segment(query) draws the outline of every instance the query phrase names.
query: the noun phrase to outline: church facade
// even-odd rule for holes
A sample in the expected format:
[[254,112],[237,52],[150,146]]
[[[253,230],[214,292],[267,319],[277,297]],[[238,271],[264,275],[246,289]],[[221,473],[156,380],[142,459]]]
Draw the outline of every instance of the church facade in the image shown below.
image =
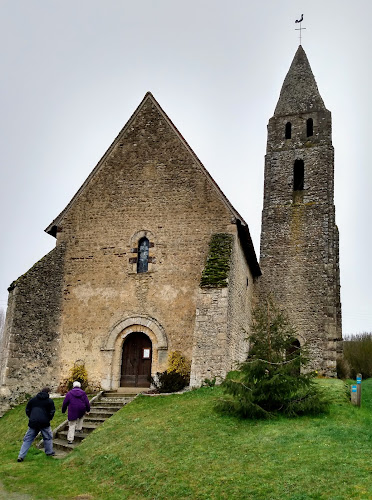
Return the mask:
[[92,385],[106,389],[148,385],[149,376],[166,369],[169,353],[179,351],[191,360],[191,386],[198,386],[207,378],[222,377],[247,355],[252,308],[269,295],[287,310],[298,333],[298,344],[309,344],[313,367],[326,375],[335,376],[336,357],[341,345],[341,317],[338,256],[338,237],[333,204],[333,151],[331,141],[331,118],[322,101],[304,51],[300,45],[285,81],[277,107],[268,128],[260,265],[256,256],[247,224],[230,203],[152,95],[148,93],[95,168],[68,205],[45,230],[56,239],[56,247],[10,286],[6,323],[0,354],[0,389],[4,402],[34,391],[46,383],[56,389],[75,363],[84,362]]

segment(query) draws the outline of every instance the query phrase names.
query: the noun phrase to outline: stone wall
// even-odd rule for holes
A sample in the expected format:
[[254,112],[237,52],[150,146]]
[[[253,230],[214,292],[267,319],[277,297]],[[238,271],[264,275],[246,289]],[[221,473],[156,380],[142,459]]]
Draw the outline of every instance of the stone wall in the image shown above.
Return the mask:
[[229,344],[227,336],[228,326],[228,297],[229,289],[227,288],[200,288],[198,292],[194,336],[194,346],[192,356],[192,362],[190,382],[190,387],[197,387],[201,385],[205,379],[211,380],[216,379],[219,383],[225,376],[231,361],[229,354]]
[[190,385],[194,387],[200,386],[205,379],[211,380],[216,379],[220,383],[229,371],[246,358],[248,347],[248,340],[255,283],[237,232],[234,237],[229,257],[228,279],[223,287],[220,281],[220,286],[208,286],[207,281],[202,279],[202,285],[199,289],[196,304],[196,313]]
[[32,395],[48,384],[54,391],[59,383],[59,325],[61,312],[63,275],[64,246],[60,245],[35,264],[28,272],[12,283],[9,289],[8,307],[3,342],[1,349],[1,393],[10,403],[15,402],[28,394]]
[[249,345],[249,338],[251,319],[251,313],[256,300],[256,290],[257,278],[254,278],[246,259],[242,246],[241,238],[237,238],[233,248],[232,257],[231,270],[229,282],[228,326],[227,334],[229,345],[229,355],[230,361],[226,371],[236,368],[237,363],[244,361],[246,359]]
[[[331,140],[331,114],[326,109],[297,115],[275,116],[269,121],[267,153],[265,164],[265,181],[264,204],[262,215],[261,252],[260,264],[263,274],[260,287],[262,297],[272,294],[274,300],[285,308],[302,344],[306,342],[310,348],[311,367],[327,375],[335,375],[337,353],[340,349],[341,331],[341,314],[338,251],[338,232],[335,223],[335,211],[333,199],[334,183],[334,155]],[[297,159],[304,162],[304,184],[302,190],[294,190],[294,163]],[[306,137],[306,122],[309,117],[313,118],[314,132],[311,137]],[[292,135],[290,139],[284,139],[285,126],[289,121],[292,125]]]
[[[177,350],[190,359],[192,354],[196,316],[199,326],[205,308],[217,327],[205,341],[212,341],[215,334],[220,357],[218,372],[222,377],[231,367],[236,356],[239,360],[245,349],[244,339],[249,315],[252,279],[246,257],[252,264],[255,274],[260,272],[248,230],[245,225],[243,252],[237,226],[244,223],[152,96],[148,94],[65,210],[52,223],[46,231],[57,238],[57,247],[14,284],[10,293],[7,335],[9,351],[3,372],[3,393],[35,392],[42,381],[54,387],[68,376],[76,361],[84,362],[91,386],[114,390],[120,383],[123,344],[127,336],[135,332],[145,333],[152,342],[152,375],[167,368],[168,353]],[[230,289],[199,291],[202,271],[208,255],[210,237],[218,232],[235,240],[228,278]],[[137,273],[138,245],[143,236],[149,240],[148,272]],[[203,372],[199,371],[196,378],[198,383]]]
[[[77,358],[83,360],[91,380],[108,388],[117,386],[123,341],[127,332],[142,330],[136,318],[142,317],[153,345],[152,373],[167,369],[167,353],[176,349],[191,359],[198,288],[211,234],[217,232],[236,233],[236,224],[231,208],[191,151],[152,99],[147,98],[129,123],[125,127],[77,196],[58,220],[57,243],[66,245],[65,271],[63,295],[63,314],[61,320],[61,354],[62,376],[66,375]],[[150,240],[150,260],[148,273],[136,273],[136,265],[138,241],[144,235]],[[151,325],[157,325],[166,337],[167,351]],[[105,346],[114,333],[117,337],[108,350]],[[125,324],[125,329],[118,331]]]

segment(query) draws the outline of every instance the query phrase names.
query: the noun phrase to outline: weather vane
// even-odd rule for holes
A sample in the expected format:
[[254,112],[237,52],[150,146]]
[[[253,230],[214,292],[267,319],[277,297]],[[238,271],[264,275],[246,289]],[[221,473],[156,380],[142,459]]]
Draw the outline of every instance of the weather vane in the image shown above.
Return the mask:
[[303,20],[303,14],[301,14],[301,18],[295,21],[295,23],[299,23],[300,27],[295,29],[295,30],[299,30],[300,32],[300,46],[301,44],[302,34],[302,30],[306,29],[307,28],[302,28],[302,24],[301,24]]

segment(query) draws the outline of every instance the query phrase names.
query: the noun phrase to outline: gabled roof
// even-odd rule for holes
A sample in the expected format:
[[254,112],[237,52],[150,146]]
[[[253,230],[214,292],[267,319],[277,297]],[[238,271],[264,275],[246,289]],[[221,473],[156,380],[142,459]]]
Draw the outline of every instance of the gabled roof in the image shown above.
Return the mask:
[[233,221],[237,223],[240,230],[237,232],[244,241],[242,241],[247,260],[255,277],[261,275],[261,271],[257,259],[247,224],[237,211],[234,208],[211,176],[202,164],[196,155],[169,118],[151,93],[148,91],[142,101],[101,159],[63,211],[57,216],[45,230],[49,234],[56,236],[57,230],[68,212],[78,199],[81,194],[86,188],[97,173],[101,169],[120,140],[121,142],[125,133],[131,126],[136,117],[140,111],[149,100],[156,108],[166,122],[178,137],[183,146],[193,158],[196,164],[211,184],[217,194],[230,212],[232,216]]
[[324,110],[326,109],[322,98],[320,94],[306,54],[301,44],[297,50],[289,70],[283,84],[278,102],[274,112],[274,117]]

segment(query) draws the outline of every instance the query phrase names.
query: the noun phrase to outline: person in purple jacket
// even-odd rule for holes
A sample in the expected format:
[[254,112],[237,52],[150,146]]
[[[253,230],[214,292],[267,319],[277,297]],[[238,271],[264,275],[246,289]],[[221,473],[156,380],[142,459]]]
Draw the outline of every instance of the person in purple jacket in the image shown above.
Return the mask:
[[80,382],[77,381],[73,382],[73,387],[66,395],[62,407],[62,413],[65,413],[68,407],[68,420],[69,428],[67,436],[68,444],[72,444],[75,436],[75,431],[81,434],[83,423],[84,415],[89,414],[90,408],[90,404],[87,395],[81,388]]

